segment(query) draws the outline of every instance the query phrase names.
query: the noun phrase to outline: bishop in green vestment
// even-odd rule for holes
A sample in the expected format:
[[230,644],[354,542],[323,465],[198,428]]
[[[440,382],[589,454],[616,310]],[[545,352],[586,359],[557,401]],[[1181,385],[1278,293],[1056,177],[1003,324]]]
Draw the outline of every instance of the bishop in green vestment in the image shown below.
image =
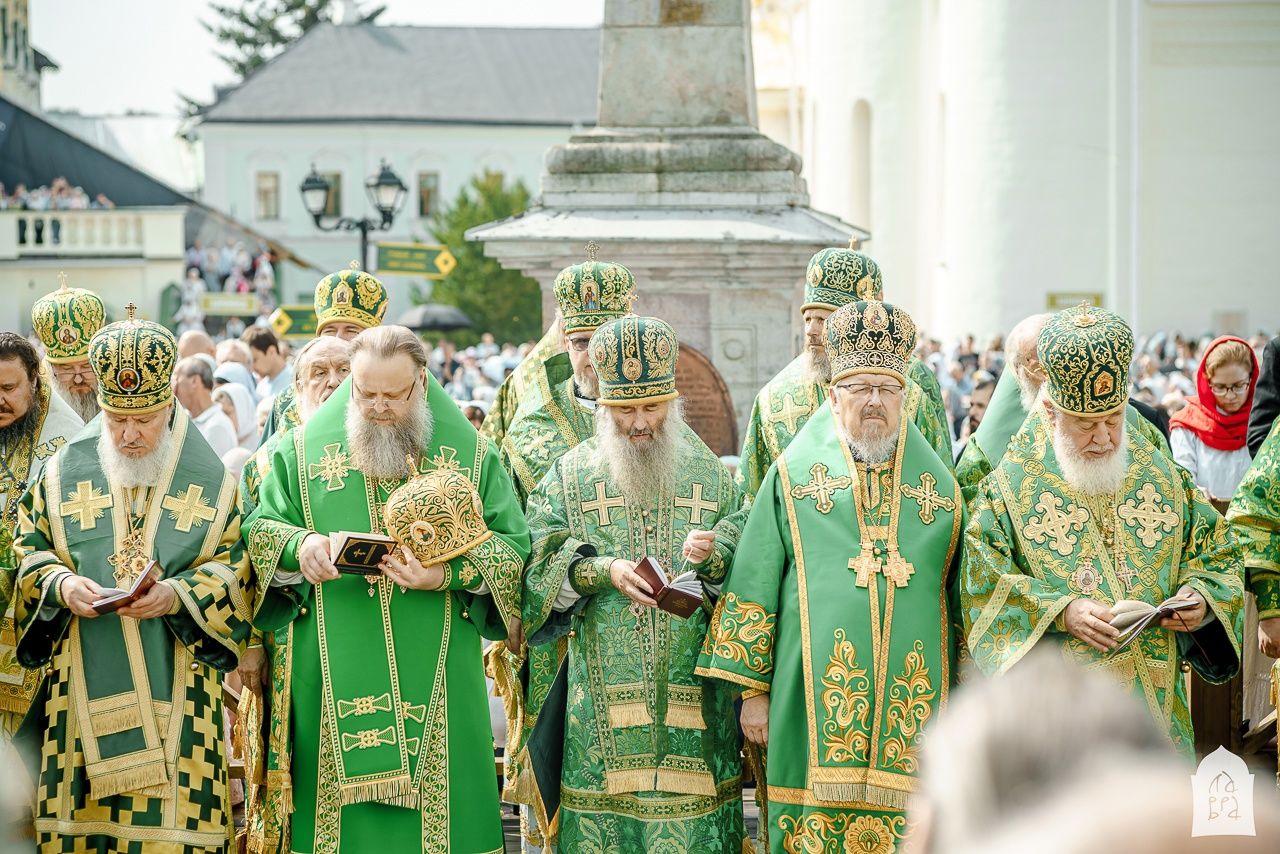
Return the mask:
[[[595,408],[600,384],[590,361],[589,345],[593,332],[603,324],[629,314],[635,298],[635,279],[629,270],[618,263],[597,261],[595,243],[588,245],[588,261],[562,269],[553,286],[561,329],[561,351],[543,361],[526,390],[517,413],[501,442],[501,460],[511,477],[522,507],[553,463],[568,451],[595,434]],[[526,644],[522,650],[491,652],[490,668],[507,670],[505,678],[496,678],[507,714],[507,799],[528,805],[532,810],[525,834],[532,846],[543,844],[542,828],[554,823],[554,808],[549,811],[539,795],[525,741],[566,654],[568,639],[561,637],[548,644]],[[517,690],[522,697],[509,696]]]
[[[316,331],[317,337],[334,337],[349,342],[364,330],[378,326],[383,322],[389,302],[385,287],[376,277],[360,269],[357,262],[352,261],[348,269],[336,271],[324,277],[317,283],[314,294],[314,307],[317,320]],[[260,447],[265,444],[274,436],[299,425],[302,420],[296,400],[297,390],[296,385],[285,389],[277,395],[267,422],[264,426]]]
[[500,385],[493,403],[485,417],[480,432],[498,447],[502,445],[506,432],[515,418],[527,390],[533,383],[544,362],[562,350],[560,320],[558,315],[542,337],[525,356],[511,374],[506,377]]
[[[249,523],[247,544],[260,584],[268,590],[254,625],[274,634],[272,715],[261,849],[299,852],[423,851],[474,854],[503,850],[492,740],[481,658],[481,637],[501,639],[519,607],[520,570],[528,553],[528,529],[497,456],[428,373],[426,348],[411,331],[395,325],[362,332],[351,345],[352,375],[305,424],[282,437],[261,487],[260,503]],[[436,471],[453,471],[470,482],[490,537],[426,566],[415,558],[391,557],[367,576],[337,573],[328,535],[339,531],[390,533],[388,506],[407,479]],[[423,543],[453,537],[456,521],[414,528]]]
[[[43,371],[35,348],[23,337],[15,333],[0,333],[0,398],[6,411],[0,413],[0,581],[0,739],[16,731],[28,709],[41,675],[20,665],[17,658],[13,592],[17,574],[17,560],[13,546],[18,530],[19,501],[30,484],[37,481],[43,464],[81,430],[83,423],[62,398],[54,392],[49,374]],[[84,350],[87,357],[88,338],[84,339]]]
[[825,343],[832,370],[831,396],[771,466],[756,497],[698,665],[698,674],[728,683],[743,692],[742,725],[748,740],[767,746],[767,811],[762,811],[762,838],[776,854],[804,852],[894,852],[907,835],[906,803],[916,784],[921,734],[945,703],[957,669],[957,612],[956,550],[964,510],[954,476],[904,412],[908,362],[917,332],[904,311],[879,301],[859,301],[840,308],[826,320]]
[[[993,473],[980,483],[965,534],[962,601],[968,649],[981,670],[995,674],[1014,666],[1037,642],[1050,641],[1085,666],[1102,668],[1139,696],[1178,749],[1190,755],[1194,745],[1184,669],[1194,668],[1207,682],[1222,683],[1239,671],[1243,613],[1243,571],[1239,546],[1227,525],[1180,467],[1143,435],[1127,429],[1125,415],[1133,334],[1122,318],[1104,310],[1082,306],[1057,313],[1039,335],[1038,354],[1046,375],[1045,405],[1024,424]],[[1196,606],[1147,629],[1121,651],[1111,621],[1115,602],[1134,599],[1154,606],[1175,595],[1194,601]]]
[[[38,755],[35,827],[40,852],[227,852],[232,825],[223,743],[222,672],[233,669],[248,630],[253,592],[243,544],[234,481],[184,412],[173,404],[170,382],[177,347],[172,335],[157,324],[135,320],[105,326],[91,341],[90,352],[103,414],[51,459],[23,499],[17,598],[18,658],[23,666],[42,669],[46,677],[18,739],[33,739]],[[153,563],[161,579],[138,601],[113,613],[97,614],[92,604],[115,588],[128,589]]]
[[[1272,658],[1280,658],[1280,419],[1277,419],[1248,471],[1238,487],[1227,513],[1242,547],[1248,589],[1256,598],[1259,623],[1258,643],[1262,653]],[[1244,643],[1253,643],[1253,638],[1245,638]]]
[[105,324],[105,307],[97,294],[85,289],[68,287],[66,273],[59,273],[59,289],[38,299],[32,306],[32,323],[34,332],[44,349],[44,360],[48,367],[55,391],[85,424],[98,415],[97,386],[88,356],[90,338]]
[[[755,497],[771,464],[825,401],[831,373],[823,345],[823,330],[827,317],[838,308],[857,300],[884,300],[880,269],[872,258],[853,249],[831,248],[818,251],[809,262],[806,275],[805,300],[802,310],[807,348],[763,387],[757,396],[748,420],[737,481],[749,500]],[[904,411],[950,470],[953,458],[950,430],[937,379],[926,365],[918,359],[909,360]]]
[[701,854],[738,854],[744,843],[738,736],[733,723],[733,692],[695,676],[694,667],[709,621],[701,608],[685,620],[653,606],[652,591],[635,572],[636,563],[651,555],[671,578],[691,569],[700,584],[714,587],[722,583],[741,531],[740,498],[727,470],[681,418],[674,381],[678,346],[673,330],[661,320],[628,316],[602,325],[591,339],[591,360],[600,384],[596,435],[565,453],[550,469],[528,501],[528,514],[534,539],[523,604],[525,631],[534,642],[568,632],[568,658],[558,850],[583,854],[614,852],[697,852]]
[[[1039,334],[1052,314],[1037,314],[1024,319],[1010,331],[1006,345],[1006,367],[1000,378],[981,425],[966,445],[956,465],[956,472],[966,504],[972,503],[981,482],[1001,460],[1012,438],[1018,433],[1029,414],[1038,410],[1040,406],[1037,399],[1044,377],[1036,351]],[[1172,456],[1167,441],[1158,428],[1140,414],[1131,404],[1125,408],[1125,419],[1129,430],[1139,433],[1156,446],[1167,456]]]

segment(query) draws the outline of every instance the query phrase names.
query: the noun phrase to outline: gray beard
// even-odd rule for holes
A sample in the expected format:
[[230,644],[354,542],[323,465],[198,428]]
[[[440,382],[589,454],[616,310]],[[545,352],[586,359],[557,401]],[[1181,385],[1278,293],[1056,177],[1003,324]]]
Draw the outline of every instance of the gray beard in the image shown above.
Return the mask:
[[871,466],[881,465],[889,460],[896,450],[898,436],[897,432],[889,432],[880,436],[865,436],[858,438],[853,436],[842,424],[838,424],[837,428],[841,437],[850,448],[855,460]]
[[676,481],[680,454],[685,445],[683,438],[684,420],[680,404],[676,400],[670,407],[665,421],[645,447],[637,447],[618,428],[606,407],[601,406],[596,410],[597,462],[609,472],[611,480],[627,499],[643,506],[654,503],[664,492],[673,489]]
[[810,382],[822,386],[828,386],[831,381],[831,366],[825,348],[815,350],[806,346],[804,368],[805,375]]
[[394,424],[382,426],[366,419],[355,402],[348,405],[345,422],[349,448],[353,467],[368,478],[384,480],[397,480],[410,476],[409,459],[417,459],[430,442],[433,431],[433,416],[424,402],[422,392],[416,391],[408,408]]
[[581,397],[593,400],[598,399],[599,393],[599,385],[598,378],[593,371],[585,372],[581,374],[574,372],[574,379],[576,394]]
[[1019,388],[1019,392],[1020,400],[1024,410],[1029,413],[1035,406],[1039,399],[1040,387],[1031,387],[1029,383],[1024,380],[1022,375],[1015,369],[1014,376]]
[[171,428],[167,426],[154,449],[143,457],[137,458],[128,457],[117,449],[107,431],[102,432],[98,441],[98,456],[110,486],[122,488],[153,487],[158,485],[164,469],[173,438]]
[[86,424],[99,414],[99,406],[96,394],[92,391],[83,394],[71,390],[61,382],[55,379],[54,385],[60,397]]
[[1122,429],[1120,447],[1112,454],[1103,460],[1090,460],[1077,453],[1056,425],[1053,429],[1053,445],[1056,458],[1064,479],[1075,491],[1088,496],[1110,495],[1119,491],[1123,486],[1128,464],[1127,423]]

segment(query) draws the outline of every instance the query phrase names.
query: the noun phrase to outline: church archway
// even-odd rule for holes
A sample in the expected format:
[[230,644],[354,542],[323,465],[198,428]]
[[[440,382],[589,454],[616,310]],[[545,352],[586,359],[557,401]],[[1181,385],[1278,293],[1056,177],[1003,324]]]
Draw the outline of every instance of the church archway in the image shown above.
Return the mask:
[[721,375],[708,358],[694,347],[681,342],[676,368],[676,379],[683,403],[686,421],[716,455],[736,455],[739,450],[735,413],[730,393]]

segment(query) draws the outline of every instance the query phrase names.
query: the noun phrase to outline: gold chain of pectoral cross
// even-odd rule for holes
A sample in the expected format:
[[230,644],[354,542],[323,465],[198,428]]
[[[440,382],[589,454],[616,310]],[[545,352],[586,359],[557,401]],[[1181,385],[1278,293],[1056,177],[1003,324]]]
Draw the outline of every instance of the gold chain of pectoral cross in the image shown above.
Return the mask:
[[149,502],[150,488],[135,487],[126,491],[127,497],[128,530],[122,539],[120,548],[107,559],[113,568],[113,573],[117,587],[128,588],[145,568],[149,560],[144,547],[145,534],[143,530],[146,518],[146,508]]

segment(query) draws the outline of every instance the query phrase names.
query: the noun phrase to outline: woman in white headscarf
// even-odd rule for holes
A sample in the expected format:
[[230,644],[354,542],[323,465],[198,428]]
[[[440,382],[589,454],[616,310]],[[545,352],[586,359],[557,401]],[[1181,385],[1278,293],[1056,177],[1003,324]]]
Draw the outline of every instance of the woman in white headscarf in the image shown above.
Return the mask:
[[250,395],[250,399],[255,406],[257,402],[256,391],[256,383],[251,372],[243,363],[228,361],[217,366],[214,372],[215,387],[234,384],[246,389]]
[[259,433],[253,396],[244,386],[236,382],[229,382],[216,387],[213,393],[213,400],[218,403],[236,428],[238,447],[251,451],[257,449]]

